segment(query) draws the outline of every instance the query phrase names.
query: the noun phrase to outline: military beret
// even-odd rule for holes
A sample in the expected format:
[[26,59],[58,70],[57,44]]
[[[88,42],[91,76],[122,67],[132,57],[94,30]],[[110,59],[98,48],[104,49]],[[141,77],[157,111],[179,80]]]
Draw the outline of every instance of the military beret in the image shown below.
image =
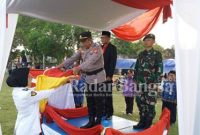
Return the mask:
[[154,41],[155,39],[155,35],[153,34],[148,34],[143,38],[143,42],[144,41],[149,38],[153,39]]
[[92,38],[91,32],[87,31],[88,32],[82,32],[80,35],[80,39],[81,41],[87,39],[88,38]]
[[111,33],[108,31],[102,31],[102,36],[106,36],[111,37]]
[[28,84],[28,78],[29,72],[29,68],[20,68],[18,69],[14,69],[9,76],[6,81],[7,85],[11,87],[26,87]]

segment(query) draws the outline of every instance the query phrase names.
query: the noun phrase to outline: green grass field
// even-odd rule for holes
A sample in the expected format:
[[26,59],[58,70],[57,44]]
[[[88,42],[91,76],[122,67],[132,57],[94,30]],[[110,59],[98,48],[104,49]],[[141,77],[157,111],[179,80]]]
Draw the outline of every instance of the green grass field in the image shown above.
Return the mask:
[[[16,118],[16,110],[13,102],[11,92],[12,94],[12,89],[7,86],[4,81],[2,88],[2,90],[0,93],[0,108],[1,106],[0,115],[0,123],[2,127],[2,129],[3,135],[13,135],[14,126]],[[136,104],[134,104],[134,112],[133,116],[128,116],[123,114],[122,111],[125,111],[125,105],[124,98],[120,92],[114,90],[113,96],[114,104],[115,115],[128,119],[136,121],[138,121],[139,116],[138,114],[138,110]],[[154,120],[155,123],[157,120],[158,122],[161,111],[161,106],[162,104],[160,100],[159,100],[156,106],[156,113],[157,111],[156,117]],[[178,125],[176,121],[176,124],[172,126],[171,126],[170,130],[169,135],[178,135]]]

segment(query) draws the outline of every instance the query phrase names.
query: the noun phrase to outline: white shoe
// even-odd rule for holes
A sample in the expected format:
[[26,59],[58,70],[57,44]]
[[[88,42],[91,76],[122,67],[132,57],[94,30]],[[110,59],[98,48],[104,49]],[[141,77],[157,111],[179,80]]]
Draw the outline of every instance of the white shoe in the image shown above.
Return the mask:
[[128,113],[127,115],[132,116],[132,113]]

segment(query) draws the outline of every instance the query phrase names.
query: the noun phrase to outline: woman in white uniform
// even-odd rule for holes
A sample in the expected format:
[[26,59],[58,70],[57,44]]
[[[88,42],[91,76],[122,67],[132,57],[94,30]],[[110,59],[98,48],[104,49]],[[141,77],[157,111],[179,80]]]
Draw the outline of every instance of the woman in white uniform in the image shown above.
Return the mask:
[[27,68],[19,68],[21,69],[16,69],[12,71],[6,82],[8,86],[13,87],[13,91],[12,93],[14,102],[16,106],[18,112],[15,127],[14,134],[17,135],[38,135],[41,133],[40,122],[39,103],[41,99],[47,98],[53,93],[57,91],[58,90],[52,90],[38,91],[36,92],[31,86],[32,79],[29,75],[29,69]]

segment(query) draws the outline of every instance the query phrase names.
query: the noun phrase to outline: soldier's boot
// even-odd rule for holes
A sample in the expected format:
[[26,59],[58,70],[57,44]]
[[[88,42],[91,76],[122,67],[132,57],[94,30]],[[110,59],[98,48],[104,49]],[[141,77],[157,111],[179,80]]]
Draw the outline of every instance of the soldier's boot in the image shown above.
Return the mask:
[[153,119],[154,118],[147,118],[145,122],[144,130],[145,129],[149,129],[147,128],[151,127]]
[[84,129],[93,127],[95,124],[95,117],[94,116],[90,116],[89,118],[89,122],[85,125],[81,127],[80,128]]
[[144,117],[140,117],[140,120],[138,124],[133,126],[133,129],[137,129],[135,130],[139,129],[143,129],[145,126],[145,121]]

